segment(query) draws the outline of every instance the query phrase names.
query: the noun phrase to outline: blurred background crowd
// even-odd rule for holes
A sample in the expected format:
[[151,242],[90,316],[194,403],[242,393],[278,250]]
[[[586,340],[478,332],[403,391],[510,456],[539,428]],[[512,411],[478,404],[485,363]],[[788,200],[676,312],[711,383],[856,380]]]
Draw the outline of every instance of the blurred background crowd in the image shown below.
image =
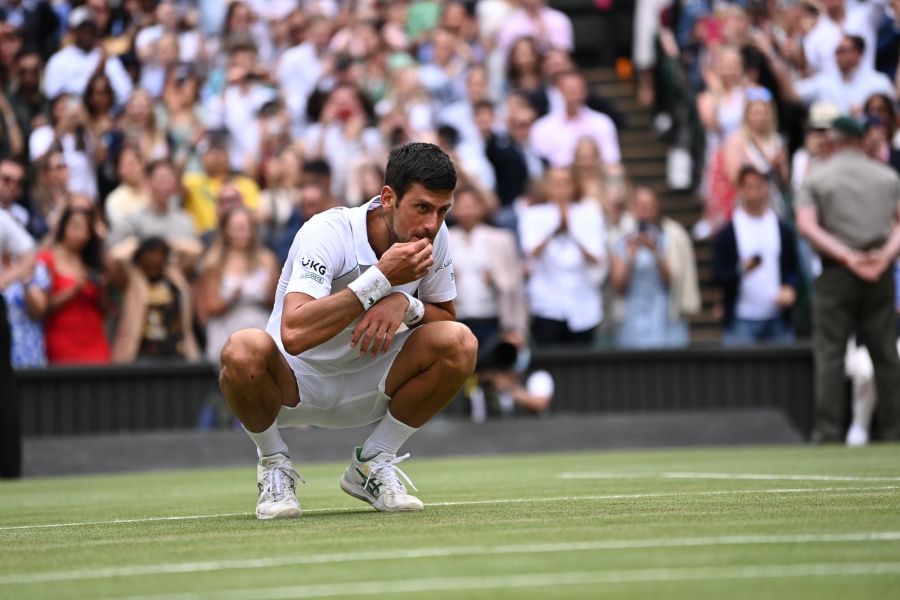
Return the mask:
[[265,326],[283,260],[296,232],[312,215],[335,206],[357,206],[379,193],[389,148],[411,140],[435,142],[453,157],[461,177],[450,224],[458,291],[457,314],[482,341],[484,365],[522,361],[495,346],[498,340],[518,350],[562,344],[646,348],[684,346],[691,342],[690,318],[701,310],[695,243],[712,244],[716,307],[726,343],[790,342],[809,315],[807,299],[819,261],[794,226],[795,193],[831,150],[830,130],[857,137],[869,157],[900,169],[900,136],[895,115],[900,43],[900,2],[879,0],[594,0],[606,24],[601,57],[654,116],[654,128],[668,148],[667,187],[696,192],[705,209],[690,230],[663,212],[658,189],[635,185],[621,156],[618,134],[625,120],[612,101],[597,94],[573,60],[575,26],[567,15],[543,0],[150,0],[88,1],[0,0],[0,205],[29,233],[38,249],[31,262],[7,253],[0,271],[12,330],[14,367],[175,359],[216,361],[227,336],[236,329]]

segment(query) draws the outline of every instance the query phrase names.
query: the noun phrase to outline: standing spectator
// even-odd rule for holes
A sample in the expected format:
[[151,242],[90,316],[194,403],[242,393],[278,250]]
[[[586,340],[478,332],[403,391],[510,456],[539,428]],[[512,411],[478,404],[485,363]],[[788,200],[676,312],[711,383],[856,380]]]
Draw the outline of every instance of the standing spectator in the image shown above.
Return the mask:
[[530,145],[534,152],[554,166],[568,166],[574,162],[575,149],[580,138],[584,136],[592,137],[599,149],[605,165],[615,165],[620,164],[620,151],[616,127],[610,116],[590,109],[585,104],[587,97],[587,85],[582,75],[578,71],[572,70],[558,75],[557,84],[565,102],[564,110],[547,114],[535,123],[530,134]]
[[265,326],[272,308],[279,271],[274,254],[260,244],[255,222],[251,213],[242,207],[238,207],[225,213],[220,223],[218,234],[204,257],[201,265],[198,298],[198,312],[206,327],[206,358],[218,364],[222,348],[231,334],[242,329]]
[[48,58],[58,46],[60,22],[59,16],[47,0],[34,0],[29,2],[18,1],[4,2],[2,8],[3,20],[10,25],[22,31],[25,38],[40,54],[43,59]]
[[257,219],[261,226],[261,240],[266,247],[273,249],[284,233],[293,208],[297,205],[299,200],[301,177],[301,160],[297,153],[294,149],[289,148],[282,151],[278,156],[271,159],[265,164],[266,188],[260,193],[260,204],[257,213]]
[[93,225],[93,215],[91,211],[79,208],[68,207],[63,211],[51,245],[39,253],[38,259],[50,272],[52,281],[45,325],[45,339],[49,364],[70,363],[108,363],[110,359],[110,348],[104,332],[103,319],[104,285],[102,271],[102,244]]
[[[0,293],[0,478],[12,478],[21,476],[21,432],[19,424],[19,405],[15,391],[11,361],[11,337],[4,295]],[[0,290],[5,289],[9,282],[22,279],[34,266],[33,241],[26,231],[5,210],[0,210],[0,254],[11,256],[13,260],[9,266],[0,261]]]
[[174,163],[178,171],[188,173],[200,170],[199,159],[196,154],[196,145],[200,140],[203,132],[204,112],[199,96],[200,82],[193,66],[186,63],[181,63],[170,68],[167,72],[162,97],[162,102],[157,104],[155,112],[158,127],[165,130]]
[[603,309],[601,304],[600,287],[605,276],[606,258],[604,247],[602,216],[595,203],[581,201],[571,169],[554,167],[547,171],[543,183],[543,194],[549,201],[526,208],[521,214],[519,224],[519,239],[528,260],[529,278],[527,285],[529,311],[532,316],[532,334],[536,344],[591,344],[595,328],[602,321]]
[[98,44],[99,38],[97,25],[90,9],[84,5],[73,10],[69,16],[69,28],[73,32],[74,44],[61,49],[49,59],[44,76],[44,93],[49,98],[55,98],[63,93],[80,96],[85,92],[89,78],[100,69],[108,76],[114,90],[117,104],[123,105],[131,94],[133,85],[120,60],[115,57],[106,57]]
[[488,213],[487,202],[478,188],[462,186],[455,191],[453,213],[456,224],[449,229],[450,243],[455,253],[454,269],[458,293],[457,302],[457,319],[469,327],[484,347],[500,338],[524,341],[526,337],[527,317],[522,280],[524,272],[518,256],[515,237],[511,232],[484,223]]
[[528,100],[537,113],[538,117],[542,117],[550,111],[548,90],[544,80],[542,68],[542,56],[538,50],[536,41],[530,37],[522,37],[513,43],[506,58],[506,74],[505,82],[510,93],[518,93]]
[[619,347],[663,347],[686,346],[689,342],[687,316],[699,312],[699,294],[694,255],[689,237],[680,225],[662,217],[656,193],[647,188],[638,188],[635,193],[633,211],[638,230],[619,240],[613,257],[611,278],[614,287],[624,298],[624,310],[616,338]]
[[227,185],[234,187],[239,191],[245,206],[251,210],[257,210],[259,205],[259,189],[255,181],[241,174],[231,172],[223,133],[209,133],[200,143],[197,150],[202,159],[203,173],[185,173],[182,180],[186,193],[184,207],[193,219],[196,235],[201,236],[214,232],[217,227],[217,204],[222,188]]
[[40,54],[26,49],[18,57],[16,61],[16,80],[15,85],[9,96],[9,101],[15,111],[23,138],[27,142],[35,123],[36,118],[45,118],[50,109],[48,100],[42,92],[40,83],[43,64]]
[[554,48],[570,52],[574,51],[574,33],[572,23],[568,16],[560,11],[547,6],[545,0],[520,0],[519,4],[520,8],[513,12],[500,29],[497,40],[497,46],[503,52],[507,51],[517,39],[528,36],[534,38],[539,49],[543,50]]
[[331,36],[332,25],[325,16],[312,16],[307,23],[306,35],[303,42],[286,50],[279,59],[276,72],[289,113],[296,128],[306,123],[307,104],[325,70],[327,59],[328,42]]
[[150,237],[163,238],[184,269],[188,272],[202,251],[202,246],[194,231],[190,216],[174,201],[178,190],[176,173],[172,164],[163,158],[152,162],[146,167],[147,189],[147,205],[127,215],[116,224],[110,232],[108,242],[116,259],[130,258],[134,250],[143,239]]
[[157,125],[153,109],[153,101],[149,93],[139,88],[128,100],[125,106],[120,125],[126,143],[136,144],[141,150],[141,154],[147,161],[170,158],[171,151],[165,130]]
[[772,191],[767,175],[754,165],[746,165],[739,171],[738,180],[740,205],[734,212],[731,222],[722,229],[716,238],[714,250],[714,279],[722,291],[724,300],[725,344],[747,344],[763,342],[785,343],[792,342],[794,337],[790,311],[796,301],[799,279],[796,237],[790,225],[778,217],[771,205]]
[[799,230],[822,255],[823,271],[815,283],[814,312],[814,353],[816,373],[816,412],[813,437],[815,441],[841,441],[844,437],[842,426],[845,412],[844,389],[844,354],[848,339],[857,327],[873,361],[879,400],[878,415],[883,439],[900,440],[900,362],[894,340],[896,320],[893,275],[890,269],[900,251],[900,176],[888,167],[865,157],[860,147],[863,130],[854,119],[842,117],[835,120],[831,133],[835,151],[822,167],[808,177],[798,196],[797,219]]
[[51,281],[49,272],[43,264],[37,263],[32,270],[21,272],[20,279],[8,283],[5,288],[0,288],[6,303],[8,317],[12,338],[12,365],[14,369],[27,368],[38,368],[46,366],[47,358],[44,335],[43,320],[46,314]]
[[20,159],[25,155],[26,146],[24,137],[18,121],[16,112],[8,100],[4,90],[0,89],[0,124],[0,155],[5,156],[10,156]]
[[170,262],[170,247],[161,237],[148,237],[141,241],[132,258],[133,265],[127,271],[127,283],[122,303],[122,310],[112,350],[112,357],[115,362],[128,363],[137,360],[197,360],[201,356],[193,331],[193,300],[188,283],[181,270]]
[[117,174],[121,183],[107,197],[104,203],[104,210],[107,221],[111,229],[115,230],[119,228],[126,217],[141,210],[147,206],[149,196],[144,173],[145,167],[143,158],[140,148],[133,144],[128,144],[119,151],[117,163]]
[[501,206],[493,218],[497,225],[515,230],[517,221],[515,202],[521,197],[532,182],[540,181],[544,172],[544,165],[528,144],[530,133],[535,120],[535,110],[524,102],[509,101],[507,105],[507,121],[506,133],[496,132],[489,137],[486,143],[486,157],[493,167],[496,184],[495,189]]
[[31,195],[42,218],[50,228],[54,227],[62,213],[69,198],[69,173],[64,154],[56,147],[49,151],[36,162],[36,176]]
[[108,77],[101,71],[90,77],[82,99],[84,111],[84,125],[89,133],[89,139],[91,140],[92,162],[97,165],[97,174],[98,200],[105,198],[118,184],[116,159],[123,143],[123,135],[116,125],[117,109],[113,90]]
[[883,131],[883,138],[877,153],[877,159],[890,165],[900,173],[900,135],[898,135],[897,118],[894,103],[889,97],[883,94],[874,94],[868,98],[863,107],[863,112],[869,122],[880,125]]

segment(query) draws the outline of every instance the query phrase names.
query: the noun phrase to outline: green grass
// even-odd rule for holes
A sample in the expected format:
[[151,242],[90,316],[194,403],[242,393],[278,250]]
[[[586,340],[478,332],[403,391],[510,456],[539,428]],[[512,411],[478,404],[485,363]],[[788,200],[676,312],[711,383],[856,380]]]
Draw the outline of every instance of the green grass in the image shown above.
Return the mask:
[[[226,469],[43,479],[0,484],[0,598],[97,598],[144,597],[234,599],[347,597],[508,598],[524,599],[569,598],[723,599],[762,598],[895,598],[900,596],[900,445],[849,450],[841,447],[756,448],[562,454],[409,461],[402,465],[418,486],[427,510],[416,514],[379,514],[341,492],[336,484],[345,464],[297,465],[308,482],[298,490],[306,514],[299,520],[259,523],[252,515],[256,493],[254,469]],[[777,475],[784,478],[748,478],[746,474]]]

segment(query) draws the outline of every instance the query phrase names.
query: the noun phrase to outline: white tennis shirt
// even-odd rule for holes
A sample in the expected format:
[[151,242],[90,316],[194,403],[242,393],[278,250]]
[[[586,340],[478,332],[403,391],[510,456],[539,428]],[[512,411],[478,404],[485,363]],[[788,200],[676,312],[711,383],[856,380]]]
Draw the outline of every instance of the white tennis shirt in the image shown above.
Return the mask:
[[[293,368],[296,363],[316,363],[317,367],[338,371],[360,363],[359,349],[350,347],[352,333],[359,320],[355,320],[331,339],[296,356],[290,356],[285,352],[280,333],[283,304],[286,295],[293,292],[301,292],[318,299],[343,290],[378,260],[368,240],[367,225],[367,212],[381,207],[380,197],[375,197],[367,203],[355,208],[334,208],[317,215],[305,223],[294,239],[278,283],[274,307],[266,329]],[[449,236],[446,225],[442,225],[433,243],[434,264],[423,278],[391,289],[415,295],[424,302],[438,303],[453,300],[457,295],[452,262],[449,249]]]

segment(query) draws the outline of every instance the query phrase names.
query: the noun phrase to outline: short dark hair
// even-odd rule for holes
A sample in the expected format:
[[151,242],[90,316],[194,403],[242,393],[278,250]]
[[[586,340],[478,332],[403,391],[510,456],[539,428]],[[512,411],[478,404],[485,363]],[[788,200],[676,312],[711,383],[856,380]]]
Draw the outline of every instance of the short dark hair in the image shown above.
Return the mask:
[[420,184],[429,190],[453,191],[457,183],[457,172],[450,157],[437,146],[429,143],[413,142],[396,148],[392,150],[389,157],[385,174],[385,184],[393,189],[399,201],[414,184]]
[[866,43],[863,37],[855,35],[845,35],[845,38],[849,40],[852,44],[855,50],[860,54],[864,54],[866,45]]
[[159,158],[151,161],[146,165],[145,170],[146,177],[150,177],[154,174],[156,170],[162,167],[166,167],[174,172],[175,168],[174,164],[167,158]]
[[162,252],[168,261],[170,250],[170,246],[163,238],[156,236],[150,236],[142,240],[135,251],[132,257],[132,262],[137,265],[145,254],[156,252]]
[[766,175],[753,165],[749,164],[744,164],[740,169],[738,174],[737,181],[738,185],[743,185],[747,177],[751,175],[755,175],[765,179]]

